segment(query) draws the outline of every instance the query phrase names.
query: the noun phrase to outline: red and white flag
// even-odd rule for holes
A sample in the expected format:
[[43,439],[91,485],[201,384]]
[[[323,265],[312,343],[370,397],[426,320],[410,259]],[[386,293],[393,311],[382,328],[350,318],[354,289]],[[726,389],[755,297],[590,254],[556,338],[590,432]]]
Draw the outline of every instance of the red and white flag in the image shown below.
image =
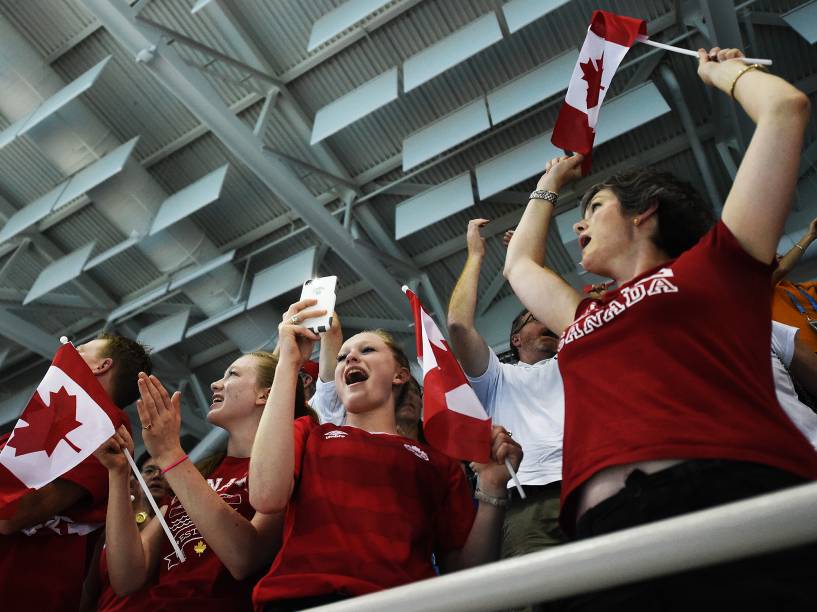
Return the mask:
[[65,343],[56,353],[50,367],[31,398],[0,453],[0,511],[30,491],[43,487],[78,465],[115,433],[114,423],[122,422],[121,411],[114,404],[73,345]]
[[423,430],[426,438],[431,446],[454,458],[484,463],[490,460],[492,426],[491,421],[473,390],[469,385],[462,369],[433,320],[424,309],[418,297],[406,287],[402,287],[411,304],[414,315],[418,360],[423,370]]
[[551,141],[556,147],[583,154],[585,158],[582,169],[584,175],[590,171],[591,155],[600,108],[617,69],[630,47],[636,42],[637,36],[646,34],[646,24],[644,20],[618,15],[597,9],[592,16],[591,23],[568,87],[565,100],[562,106],[553,131]]

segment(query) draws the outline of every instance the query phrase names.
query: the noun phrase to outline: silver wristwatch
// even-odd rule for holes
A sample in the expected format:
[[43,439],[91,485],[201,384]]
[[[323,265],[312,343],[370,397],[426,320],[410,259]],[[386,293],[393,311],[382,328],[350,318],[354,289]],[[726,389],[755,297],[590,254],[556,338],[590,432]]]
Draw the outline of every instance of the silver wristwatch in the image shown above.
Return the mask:
[[529,199],[538,199],[545,200],[555,205],[559,194],[546,190],[535,190],[530,193]]

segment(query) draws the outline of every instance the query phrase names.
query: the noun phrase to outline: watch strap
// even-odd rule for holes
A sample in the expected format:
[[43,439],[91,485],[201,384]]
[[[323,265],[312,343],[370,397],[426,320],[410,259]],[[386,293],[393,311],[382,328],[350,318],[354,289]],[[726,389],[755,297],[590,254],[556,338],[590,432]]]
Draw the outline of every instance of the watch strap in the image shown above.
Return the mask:
[[546,190],[535,190],[530,193],[529,199],[538,199],[545,200],[555,205],[559,194]]

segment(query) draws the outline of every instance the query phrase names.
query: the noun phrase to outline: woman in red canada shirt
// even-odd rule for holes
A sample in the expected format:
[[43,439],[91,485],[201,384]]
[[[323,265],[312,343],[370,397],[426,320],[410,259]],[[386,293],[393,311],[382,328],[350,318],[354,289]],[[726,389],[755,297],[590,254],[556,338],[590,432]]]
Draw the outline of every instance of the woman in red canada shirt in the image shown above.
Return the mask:
[[497,559],[509,474],[503,463],[506,457],[517,466],[523,452],[502,427],[493,427],[492,463],[473,466],[480,476],[479,507],[476,513],[461,464],[426,445],[396,433],[395,412],[410,376],[407,358],[385,332],[364,332],[348,338],[339,351],[335,373],[336,390],[347,412],[347,425],[315,424],[299,418],[293,422],[292,402],[302,362],[310,355],[318,336],[297,322],[324,312],[312,308],[316,300],[303,300],[291,306],[279,328],[280,358],[270,396],[252,449],[250,498],[256,510],[274,513],[286,510],[283,545],[269,572],[258,584],[252,596],[256,609],[299,610],[330,601],[347,598],[434,576],[432,553],[446,572]]
[[[715,48],[708,53],[700,49],[698,73],[703,83],[732,96],[757,125],[718,221],[711,230],[712,211],[688,184],[652,169],[620,173],[589,189],[582,201],[583,218],[575,225],[585,270],[616,280],[618,287],[597,298],[584,298],[551,270],[543,268],[554,198],[534,192],[508,248],[504,274],[525,306],[550,329],[561,331],[559,362],[565,388],[565,417],[562,524],[579,537],[589,537],[817,479],[817,456],[791,424],[775,399],[769,363],[771,266],[795,190],[804,131],[810,117],[808,97],[782,79],[741,62],[741,51]],[[809,609],[814,603],[815,550],[797,549],[664,579],[603,596],[629,609],[663,609],[669,600],[685,610],[716,601],[731,609],[781,609]],[[536,189],[555,193],[580,176],[581,155],[551,160]],[[591,608],[601,603],[591,596]]]
[[[252,353],[240,357],[227,368],[223,378],[212,383],[213,401],[207,418],[209,422],[226,430],[229,435],[225,454],[211,461],[203,476],[187,458],[180,445],[180,396],[178,392],[170,396],[155,376],[139,375],[140,399],[137,404],[146,450],[164,469],[165,478],[175,494],[165,514],[166,521],[188,560],[180,563],[156,518],[140,534],[133,520],[127,488],[129,468],[121,449],[133,449],[132,441],[123,428],[95,453],[109,471],[110,492],[106,527],[108,572],[113,589],[120,595],[130,594],[148,585],[151,610],[240,610],[249,608],[251,590],[259,574],[271,561],[280,544],[282,515],[257,513],[250,505],[248,495],[249,457],[255,435],[270,389],[277,360],[270,353]],[[296,415],[307,413],[301,388],[291,399]]]

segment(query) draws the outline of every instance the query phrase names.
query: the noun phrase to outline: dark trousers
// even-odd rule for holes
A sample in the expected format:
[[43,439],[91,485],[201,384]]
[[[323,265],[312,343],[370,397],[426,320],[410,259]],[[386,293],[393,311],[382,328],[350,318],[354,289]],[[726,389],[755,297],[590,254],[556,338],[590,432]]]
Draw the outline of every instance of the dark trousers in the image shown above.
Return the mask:
[[[776,553],[758,556],[580,596],[559,602],[561,609],[573,611],[622,611],[759,610],[817,610],[817,545],[810,544]],[[649,475],[636,469],[628,478],[624,489],[587,511],[576,524],[577,539],[585,539],[805,483],[802,478],[768,466],[742,462],[715,460],[691,460]]]

